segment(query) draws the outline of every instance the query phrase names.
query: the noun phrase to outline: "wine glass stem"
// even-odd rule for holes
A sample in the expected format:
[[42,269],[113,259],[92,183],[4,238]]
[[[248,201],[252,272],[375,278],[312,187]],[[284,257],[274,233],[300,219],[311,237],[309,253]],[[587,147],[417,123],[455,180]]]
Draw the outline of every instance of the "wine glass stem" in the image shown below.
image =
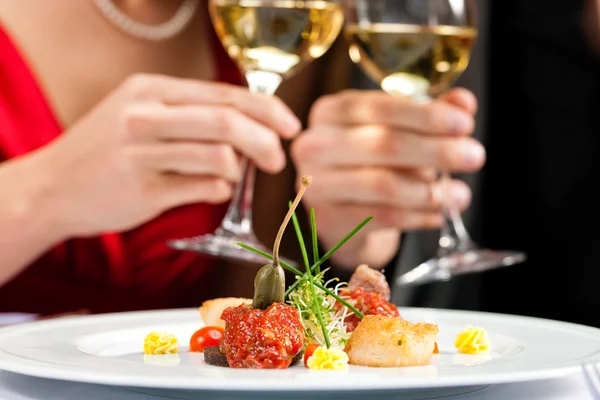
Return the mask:
[[253,231],[252,226],[252,203],[254,191],[254,185],[256,170],[252,162],[248,158],[243,158],[242,164],[243,171],[241,180],[236,187],[230,204],[220,227],[238,236],[251,235]]
[[[474,244],[466,228],[459,210],[453,202],[444,201],[444,221],[441,230],[438,253],[439,256],[445,256],[454,251],[465,251],[474,248]],[[447,188],[451,181],[451,175],[446,171],[442,171],[440,179],[443,187]],[[443,192],[448,193],[448,189]]]
[[[444,220],[441,229],[438,250],[438,257],[443,257],[448,255],[454,251],[463,251],[475,249],[476,245],[472,240],[464,224],[460,211],[452,201],[447,201],[447,199],[443,199],[443,210]],[[447,189],[451,183],[452,179],[448,171],[441,171],[440,178],[440,182],[445,190],[444,193],[449,193]],[[423,95],[413,96],[413,100],[419,103],[427,104],[434,100],[435,96],[428,94],[421,94]]]
[[[254,185],[256,173],[256,169],[252,161],[247,158],[243,158],[242,163],[242,178],[236,187],[230,204],[221,225],[220,229],[228,232],[238,237],[247,236],[245,237],[254,236],[252,225],[252,207],[254,191]],[[254,93],[263,93],[270,96],[274,94],[282,80],[280,75],[272,73],[260,71],[250,71],[246,73],[246,78],[248,82],[249,90]]]

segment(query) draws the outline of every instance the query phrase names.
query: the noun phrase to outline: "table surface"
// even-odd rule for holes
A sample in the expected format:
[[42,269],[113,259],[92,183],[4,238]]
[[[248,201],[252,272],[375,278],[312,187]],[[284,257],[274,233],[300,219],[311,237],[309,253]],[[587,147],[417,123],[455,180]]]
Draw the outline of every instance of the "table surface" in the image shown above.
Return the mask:
[[332,400],[338,398],[346,400],[355,399],[410,399],[415,400],[438,399],[459,399],[474,400],[478,399],[495,400],[580,400],[593,399],[585,384],[583,374],[570,376],[560,379],[544,381],[470,388],[457,388],[444,390],[394,393],[384,393],[370,392],[366,394],[347,394],[338,396],[313,394],[308,395],[278,394],[257,394],[251,397],[247,394],[204,392],[150,391],[146,389],[124,388],[66,382],[36,378],[0,371],[0,400],[106,400],[138,400],[145,399],[178,400],[207,399],[221,400],[246,399],[280,399],[285,396],[286,400],[299,399],[323,399]]

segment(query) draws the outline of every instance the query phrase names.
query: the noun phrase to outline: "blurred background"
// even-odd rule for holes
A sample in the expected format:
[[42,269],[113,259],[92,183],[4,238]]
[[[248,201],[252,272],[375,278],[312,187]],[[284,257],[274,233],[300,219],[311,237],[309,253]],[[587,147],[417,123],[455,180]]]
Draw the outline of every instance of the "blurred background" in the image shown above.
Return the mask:
[[[600,248],[600,239],[596,227],[599,217],[594,187],[598,170],[598,117],[600,74],[597,45],[599,39],[596,1],[537,1],[502,0],[498,1],[478,1],[481,31],[469,67],[458,83],[474,91],[480,102],[476,135],[485,144],[488,154],[486,167],[474,177],[465,177],[474,190],[473,204],[465,216],[475,241],[485,247],[526,251],[528,262],[513,267],[454,279],[450,282],[425,286],[417,289],[395,288],[393,295],[396,304],[474,309],[547,317],[599,326],[600,320],[591,310],[600,304],[597,288],[599,277],[596,249]],[[393,271],[394,277],[432,256],[436,248],[437,232],[406,234],[402,254]],[[354,79],[359,86],[367,84],[358,71]]]

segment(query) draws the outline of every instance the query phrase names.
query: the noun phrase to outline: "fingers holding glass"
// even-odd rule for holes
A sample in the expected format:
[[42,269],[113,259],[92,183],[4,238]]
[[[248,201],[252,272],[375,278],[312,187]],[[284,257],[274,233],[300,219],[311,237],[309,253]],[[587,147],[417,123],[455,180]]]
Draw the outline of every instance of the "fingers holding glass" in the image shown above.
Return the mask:
[[485,161],[485,151],[482,145],[472,137],[428,136],[417,133],[398,130],[382,125],[362,125],[354,127],[326,125],[311,128],[296,140],[292,148],[294,158],[301,163],[313,163],[335,167],[372,166],[395,168],[433,168],[461,172],[472,172],[478,170]]
[[312,108],[310,122],[316,123],[348,126],[378,124],[388,126],[394,129],[416,132],[431,136],[444,135],[464,136],[473,134],[475,122],[473,114],[458,106],[442,101],[438,101],[428,104],[418,103],[408,98],[400,97],[393,97],[385,93],[376,91],[361,91],[347,90],[335,95],[323,97]]
[[356,168],[321,170],[313,169],[315,176],[319,176],[319,180],[314,182],[307,200],[313,204],[320,204],[329,203],[362,205],[370,207],[396,207],[401,209],[440,213],[444,205],[443,199],[452,199],[452,203],[463,210],[469,206],[471,199],[471,192],[467,184],[459,180],[455,180],[446,185],[440,182],[423,180],[408,171],[401,171],[389,169],[362,167]]
[[[353,0],[346,2],[346,35],[350,42],[350,57],[362,70],[388,94],[405,99],[409,98],[423,107],[453,107],[472,114],[476,111],[475,102],[464,93],[448,91],[469,64],[470,54],[477,38],[475,0]],[[513,264],[525,256],[515,257],[513,252],[502,253],[478,248],[467,232],[458,209],[449,205],[445,210],[446,220],[442,227],[438,251],[438,255],[397,281],[401,284],[421,283],[475,270],[479,271]],[[442,146],[449,151],[437,152],[448,156],[437,158],[446,161],[435,164],[441,172],[442,182],[447,183],[450,179],[449,173],[458,158],[468,165],[466,172],[474,171],[480,166],[485,151],[480,147],[476,149],[471,143],[464,142],[450,153],[449,144]],[[428,127],[430,132],[457,133],[473,130],[473,125],[466,124],[466,119],[454,117],[450,119],[438,110],[432,118],[418,118],[414,122]],[[377,113],[374,109],[367,113]]]
[[249,158],[262,169],[270,173],[278,173],[285,165],[285,156],[280,139],[283,134],[266,125],[260,123],[236,109],[231,107],[198,106],[172,107],[138,107],[134,110],[130,109],[127,115],[124,119],[125,123],[135,127],[134,132],[143,139],[174,143],[188,143],[192,145],[199,142],[212,143],[226,143],[232,146],[238,152]]
[[[308,64],[326,53],[341,31],[344,19],[341,0],[313,0],[298,2],[283,2],[260,0],[209,0],[210,17],[218,37],[225,49],[247,80],[250,92],[257,94],[256,98],[272,96],[283,80],[291,76]],[[261,147],[261,142],[257,141],[246,148],[255,150],[252,154],[244,153],[242,176],[221,226],[214,235],[205,235],[201,237],[173,241],[170,245],[176,248],[190,250],[261,263],[262,259],[237,247],[239,241],[270,252],[257,240],[252,227],[252,203],[255,172],[255,162],[269,172],[277,172],[283,159],[276,155],[264,154],[264,160],[258,153],[268,151],[268,147]],[[256,103],[249,101],[240,104],[236,96],[223,96],[228,103],[245,112],[251,110],[253,115],[262,123],[283,131],[282,137],[291,139],[300,128],[297,120],[286,113],[267,113]],[[244,138],[236,136],[237,140],[254,141],[252,134]],[[265,165],[274,155],[278,159]],[[287,108],[277,99],[282,110]]]

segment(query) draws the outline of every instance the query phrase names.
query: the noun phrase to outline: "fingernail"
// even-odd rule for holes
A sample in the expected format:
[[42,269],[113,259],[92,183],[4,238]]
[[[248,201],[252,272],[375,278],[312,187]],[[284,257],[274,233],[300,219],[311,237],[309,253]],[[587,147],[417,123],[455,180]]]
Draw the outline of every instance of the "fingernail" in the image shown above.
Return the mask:
[[479,167],[483,164],[485,156],[485,150],[481,144],[477,143],[469,143],[463,147],[463,154],[464,162],[468,168],[475,168]]
[[274,173],[278,173],[282,171],[285,167],[287,161],[285,155],[281,154],[277,156],[276,156],[275,160],[273,164],[273,171]]
[[463,113],[456,112],[451,114],[450,119],[450,129],[451,133],[460,134],[469,133],[473,128],[474,124],[473,117]]
[[285,124],[286,122],[286,127],[287,133],[289,137],[293,137],[294,136],[301,131],[302,127],[302,125],[298,118],[294,115],[293,114],[286,117],[286,118]]
[[471,199],[471,195],[470,190],[466,187],[462,185],[454,185],[451,189],[450,196],[454,206],[461,208],[466,207],[470,203]]

